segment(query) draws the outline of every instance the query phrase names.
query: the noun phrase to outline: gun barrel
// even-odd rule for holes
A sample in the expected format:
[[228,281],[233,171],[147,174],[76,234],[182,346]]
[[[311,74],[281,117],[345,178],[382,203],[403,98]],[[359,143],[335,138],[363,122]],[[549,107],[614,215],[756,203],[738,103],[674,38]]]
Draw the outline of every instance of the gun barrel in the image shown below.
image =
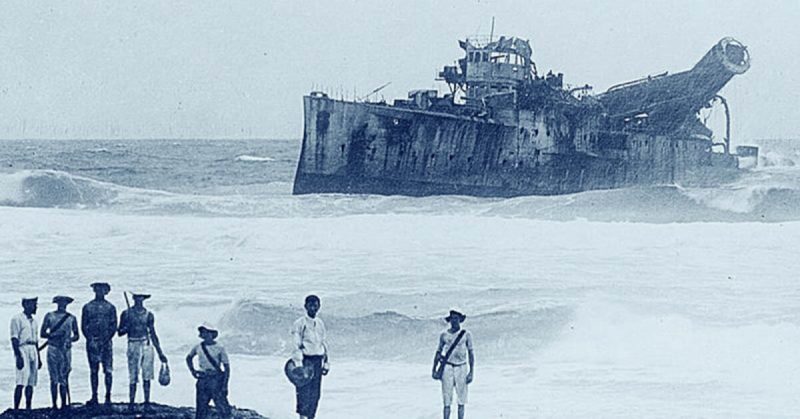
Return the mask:
[[607,113],[613,122],[621,122],[637,115],[647,115],[650,126],[666,131],[680,127],[687,118],[696,114],[702,107],[706,106],[729,81],[733,76],[745,73],[750,68],[750,55],[745,46],[731,37],[720,40],[706,53],[691,70],[669,75],[664,74],[614,86],[598,98],[605,107]]

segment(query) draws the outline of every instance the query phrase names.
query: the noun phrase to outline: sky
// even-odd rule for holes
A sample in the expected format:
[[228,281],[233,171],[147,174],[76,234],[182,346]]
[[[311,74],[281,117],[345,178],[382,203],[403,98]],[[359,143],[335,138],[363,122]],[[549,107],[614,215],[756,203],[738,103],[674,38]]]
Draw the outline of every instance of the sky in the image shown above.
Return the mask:
[[[538,70],[564,72],[566,84],[594,86],[597,94],[615,84],[653,74],[688,70],[722,37],[733,36],[749,47],[753,67],[744,75],[735,77],[722,92],[732,106],[734,143],[765,138],[800,138],[800,70],[800,0],[559,1],[555,0],[370,1],[362,0],[288,1],[272,0],[103,2],[99,1],[0,1],[0,138],[300,138],[302,134],[302,95],[321,88],[337,96],[361,96],[386,83],[392,83],[380,92],[387,100],[405,96],[410,89],[441,87],[434,80],[439,69],[461,57],[458,39],[489,32],[493,16],[496,21],[495,33],[531,39]],[[721,109],[712,114],[712,128],[721,128]]]

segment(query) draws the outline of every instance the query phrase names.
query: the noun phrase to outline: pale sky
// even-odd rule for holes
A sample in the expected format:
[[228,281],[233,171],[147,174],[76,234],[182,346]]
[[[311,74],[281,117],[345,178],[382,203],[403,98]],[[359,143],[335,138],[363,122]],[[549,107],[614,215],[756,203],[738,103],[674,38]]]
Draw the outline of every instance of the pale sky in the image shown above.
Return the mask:
[[457,39],[489,31],[492,16],[496,17],[496,33],[531,39],[539,71],[565,72],[565,82],[575,85],[592,84],[597,94],[616,83],[666,71],[677,72],[689,68],[722,37],[733,36],[749,47],[753,66],[746,75],[735,77],[723,91],[732,106],[734,142],[765,138],[800,138],[800,70],[800,0],[560,1],[554,0],[370,1],[161,1],[0,1],[0,138],[300,138],[302,134],[302,96],[318,85],[351,97],[354,89],[360,96],[387,82],[393,83],[381,92],[387,100],[405,96],[408,90],[434,87],[437,70],[461,57]]

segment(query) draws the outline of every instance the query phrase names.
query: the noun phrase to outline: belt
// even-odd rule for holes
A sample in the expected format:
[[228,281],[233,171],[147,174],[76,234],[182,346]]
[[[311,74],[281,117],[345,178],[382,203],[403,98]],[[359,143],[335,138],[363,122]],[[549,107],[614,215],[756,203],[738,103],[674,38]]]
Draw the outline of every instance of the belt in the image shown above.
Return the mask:
[[462,366],[466,365],[466,363],[454,364],[456,363],[446,362],[446,364],[454,367]]
[[150,340],[145,337],[141,337],[143,338],[130,338],[129,337],[128,342],[137,342],[135,343],[142,342],[147,342],[148,346],[150,344]]
[[38,342],[21,342],[23,343],[19,343],[19,346],[38,346]]

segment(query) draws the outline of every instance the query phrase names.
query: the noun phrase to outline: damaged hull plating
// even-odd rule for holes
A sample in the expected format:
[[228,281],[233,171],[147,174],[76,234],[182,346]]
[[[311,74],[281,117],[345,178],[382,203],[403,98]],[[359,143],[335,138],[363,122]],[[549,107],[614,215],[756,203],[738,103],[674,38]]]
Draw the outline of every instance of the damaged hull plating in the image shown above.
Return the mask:
[[[720,184],[738,173],[736,156],[728,152],[728,143],[713,144],[710,131],[697,120],[696,113],[715,99],[718,90],[741,69],[721,70],[711,51],[695,68],[687,72],[622,85],[598,96],[586,95],[579,97],[561,86],[560,76],[539,77],[534,70],[519,77],[520,70],[503,77],[503,66],[481,57],[481,51],[501,51],[496,42],[475,47],[469,41],[461,43],[468,55],[460,64],[461,68],[442,72],[454,95],[437,98],[434,92],[412,92],[408,99],[390,104],[342,101],[317,93],[304,97],[304,137],[294,185],[294,194],[322,193],[393,194],[416,196],[451,194],[496,197],[528,195],[550,195],[642,185],[675,184],[698,186]],[[507,44],[505,50],[522,51],[522,57],[511,58],[518,68],[526,68],[525,45]],[[674,100],[663,96],[679,87],[686,87],[693,93]],[[465,94],[461,105],[454,98],[460,89]],[[723,146],[723,153],[711,151],[717,145]],[[705,59],[713,65],[702,65]],[[690,86],[680,86],[691,80]]]

